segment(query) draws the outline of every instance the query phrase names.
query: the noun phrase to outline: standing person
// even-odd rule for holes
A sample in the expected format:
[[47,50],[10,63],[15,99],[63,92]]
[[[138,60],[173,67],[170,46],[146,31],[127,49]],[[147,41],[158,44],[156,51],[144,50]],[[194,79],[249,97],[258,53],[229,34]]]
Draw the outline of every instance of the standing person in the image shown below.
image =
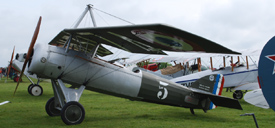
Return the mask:
[[2,73],[5,77],[6,75],[6,68],[2,68]]
[[2,77],[2,66],[0,69],[0,81]]

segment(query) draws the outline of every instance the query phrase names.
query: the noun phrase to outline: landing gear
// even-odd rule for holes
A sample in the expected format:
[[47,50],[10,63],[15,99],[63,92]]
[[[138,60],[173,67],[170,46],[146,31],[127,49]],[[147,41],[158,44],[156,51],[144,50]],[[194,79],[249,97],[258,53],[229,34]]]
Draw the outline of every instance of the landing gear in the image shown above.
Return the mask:
[[45,107],[46,111],[49,116],[57,116],[61,115],[61,118],[64,123],[68,125],[72,125],[79,124],[84,120],[85,116],[85,110],[83,106],[79,103],[78,102],[86,86],[82,85],[77,89],[73,88],[67,88],[62,81],[63,80],[57,79],[57,81],[52,79],[52,84],[54,92],[54,97],[50,98],[47,103]]
[[66,102],[65,106],[63,106],[61,114],[61,118],[65,124],[70,125],[80,124],[84,119],[85,117],[85,111],[82,105],[79,103],[75,101],[72,101],[67,103]]
[[51,116],[60,116],[61,114],[60,108],[61,110],[61,108],[59,104],[58,103],[56,107],[55,104],[55,98],[53,97],[49,99],[46,104],[45,109],[48,115]]
[[28,90],[29,94],[31,94],[33,96],[41,96],[43,93],[43,88],[39,85],[35,84],[31,84],[28,86]]
[[240,90],[236,90],[233,94],[233,98],[235,99],[239,99],[238,100],[243,98],[243,92]]
[[28,93],[33,96],[41,96],[43,93],[43,89],[39,84],[40,80],[39,77],[36,85],[28,76],[26,76],[28,79],[32,84],[31,83],[28,87]]

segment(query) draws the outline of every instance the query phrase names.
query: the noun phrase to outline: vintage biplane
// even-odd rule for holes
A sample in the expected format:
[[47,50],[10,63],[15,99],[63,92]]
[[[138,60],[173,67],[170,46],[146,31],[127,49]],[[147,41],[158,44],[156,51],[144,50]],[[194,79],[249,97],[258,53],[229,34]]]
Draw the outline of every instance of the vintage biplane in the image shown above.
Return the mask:
[[[201,63],[201,59],[202,58],[198,57],[195,62],[196,69],[197,70],[193,71],[192,66],[194,66],[194,64],[189,67],[191,67],[191,71],[189,70],[188,72],[188,64],[185,69],[187,73],[187,75],[191,72],[190,76],[189,77],[197,78],[198,79],[203,76],[213,74],[223,74],[223,75],[225,79],[224,87],[227,88],[232,88],[236,91],[232,94],[235,99],[242,99],[243,95],[243,91],[241,90],[251,90],[258,89],[258,83],[257,79],[258,73],[258,67],[256,63],[249,64],[249,59],[248,61],[249,56],[245,56],[245,57],[241,56],[237,56],[227,55],[229,57],[223,56],[222,55],[223,61],[223,62],[222,66],[218,68],[214,68],[213,65],[212,58],[214,57],[209,57],[210,59],[210,65],[208,70],[207,71],[205,67],[203,71],[203,69]],[[190,78],[182,76],[170,80],[183,85],[189,85],[197,79],[195,79],[192,81],[186,81]],[[226,64],[226,60],[230,59],[230,64]],[[235,63],[233,59],[233,58],[237,59]],[[243,63],[241,63],[241,59],[242,57]]]
[[[24,72],[24,74],[28,79],[31,83],[28,87],[28,89],[27,89],[29,94],[33,96],[41,96],[43,94],[43,90],[42,86],[39,85],[39,84],[41,80],[41,79],[36,76],[36,74],[31,74],[27,72],[27,69]],[[25,53],[21,54],[20,54],[17,53],[14,60],[11,61],[12,65],[17,71],[21,72],[22,70],[22,69],[25,59],[26,54]],[[37,79],[37,81],[35,84],[31,78]],[[16,78],[19,79],[19,78],[20,77]],[[29,67],[25,67],[27,68]]]
[[[34,74],[29,74],[25,69],[24,74],[28,79],[31,83],[28,87],[28,93],[31,95],[35,96],[39,96],[43,94],[43,88],[39,85],[40,79]],[[8,72],[6,73],[10,74],[10,73],[12,69],[16,71],[16,72],[20,72],[22,71],[22,67],[25,60],[26,54],[27,53],[20,54],[16,54],[14,61],[13,59],[14,55],[15,47],[14,47],[11,57],[11,59],[9,63],[8,70]],[[19,80],[19,76],[16,74],[14,78],[13,78],[15,82],[18,82]],[[34,78],[38,80],[36,84],[30,79],[33,78]],[[7,75],[7,80],[9,76],[9,75]],[[22,80],[21,78],[20,83]],[[23,75],[22,73],[21,75]]]
[[[233,94],[234,99],[240,99],[244,96],[242,90],[251,90],[258,89],[259,87],[257,78],[258,74],[258,68],[256,63],[249,64],[249,58],[254,62],[250,56],[242,56],[232,55],[226,54],[228,55],[214,54],[200,53],[194,55],[192,54],[190,58],[178,57],[174,56],[174,57],[169,56],[151,60],[150,62],[155,62],[152,64],[148,64],[149,61],[147,61],[147,65],[145,65],[146,69],[152,71],[146,71],[151,73],[162,77],[185,86],[190,86],[194,82],[204,76],[214,74],[223,74],[225,80],[224,87],[236,90]],[[174,66],[169,66],[166,68],[158,70],[150,70],[153,69],[158,69],[157,64],[170,62],[174,64]],[[222,58],[223,64],[216,68],[213,65],[213,61],[211,60],[215,57],[216,58]],[[208,64],[202,65],[202,58],[210,60]],[[229,60],[230,64],[225,62]],[[154,68],[150,68],[151,65]],[[234,62],[235,57],[235,64]]]
[[[41,22],[41,17],[40,17],[24,62],[20,78],[27,65],[29,73],[35,74],[40,78],[52,79],[51,81],[54,93],[54,97],[49,99],[45,107],[46,111],[49,116],[60,116],[64,123],[70,125],[81,123],[85,117],[85,111],[83,106],[78,102],[84,90],[85,89],[128,99],[167,105],[189,108],[193,114],[195,109],[201,109],[205,111],[215,108],[215,105],[220,106],[242,110],[242,108],[237,100],[220,96],[223,85],[223,76],[219,74],[211,75],[203,77],[195,82],[189,87],[185,87],[181,85],[163,78],[144,72],[138,69],[129,70],[122,65],[118,65],[114,63],[101,59],[100,56],[104,56],[112,54],[108,49],[104,48],[101,44],[109,45],[133,53],[158,54],[167,54],[162,50],[171,51],[176,51],[181,52],[194,51],[218,53],[239,54],[211,41],[179,29],[170,26],[159,24],[139,25],[85,28],[64,29],[46,45],[44,44],[35,44],[38,34]],[[72,87],[66,87],[65,83],[70,84]],[[18,82],[14,94],[19,84]]]

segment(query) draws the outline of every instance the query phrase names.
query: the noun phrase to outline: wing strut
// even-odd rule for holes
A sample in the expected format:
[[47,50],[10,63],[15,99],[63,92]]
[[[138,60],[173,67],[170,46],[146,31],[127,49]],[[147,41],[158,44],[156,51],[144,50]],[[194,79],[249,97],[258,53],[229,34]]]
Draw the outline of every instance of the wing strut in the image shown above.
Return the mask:
[[101,45],[101,43],[97,43],[97,44],[91,51],[91,57],[94,58],[100,45]]
[[94,16],[93,17],[93,12],[92,11],[93,5],[89,4],[88,4],[84,11],[77,22],[73,28],[77,28],[81,22],[88,11],[90,12],[90,15],[93,22],[94,27],[97,27]]
[[[69,39],[67,40],[63,47],[65,48],[66,47],[65,53],[66,52],[67,53],[70,46],[71,40],[73,36],[74,35],[70,35]],[[67,44],[67,48],[66,46]]]

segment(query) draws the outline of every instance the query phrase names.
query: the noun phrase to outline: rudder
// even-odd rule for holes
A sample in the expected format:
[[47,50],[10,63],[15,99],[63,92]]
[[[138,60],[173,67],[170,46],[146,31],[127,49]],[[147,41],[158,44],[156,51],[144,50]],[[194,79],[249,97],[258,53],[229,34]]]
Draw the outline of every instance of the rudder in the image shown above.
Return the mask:
[[208,92],[216,95],[221,95],[222,93],[222,91],[224,83],[224,78],[222,74],[215,74],[211,75],[205,76],[198,80],[193,83],[190,87],[191,88],[197,90]]
[[[224,83],[224,78],[222,74],[215,74],[211,75],[205,76],[198,80],[193,83],[190,87],[193,90],[197,92],[210,93],[216,95],[221,95]],[[211,100],[207,98],[202,106],[203,106],[204,110],[209,110],[213,109],[217,107]]]

